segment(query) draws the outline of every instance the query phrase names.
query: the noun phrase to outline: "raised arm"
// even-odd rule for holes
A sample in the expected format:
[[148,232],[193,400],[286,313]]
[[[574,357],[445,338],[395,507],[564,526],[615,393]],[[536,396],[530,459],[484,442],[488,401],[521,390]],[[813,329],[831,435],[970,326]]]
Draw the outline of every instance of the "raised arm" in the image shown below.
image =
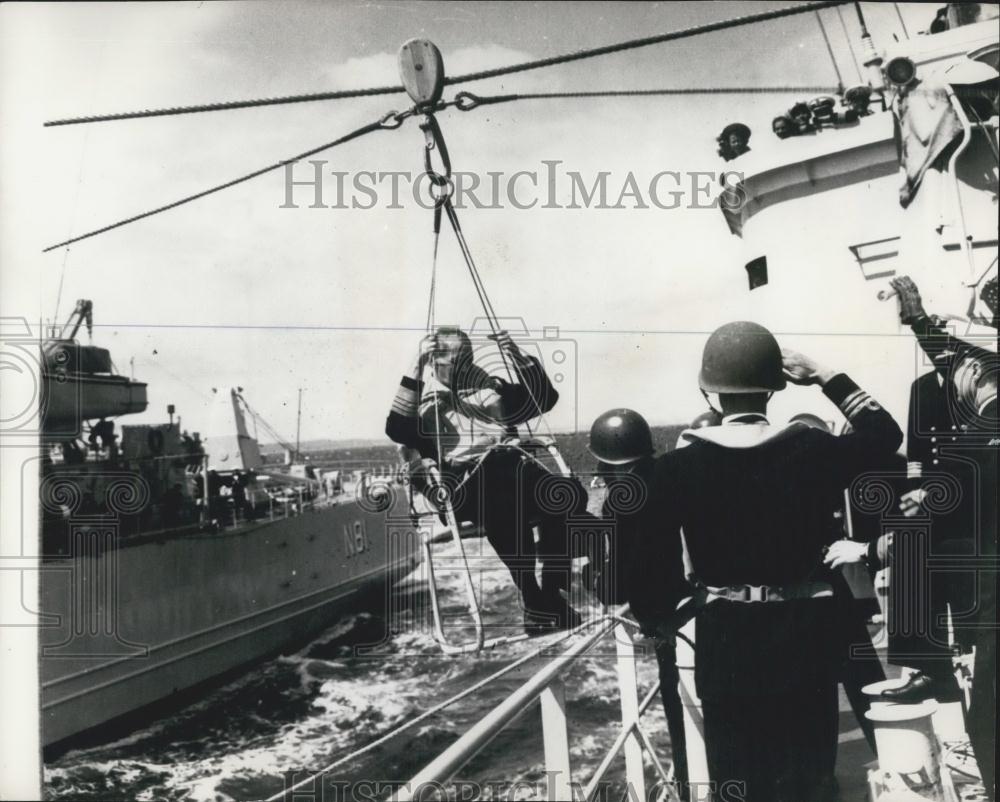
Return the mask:
[[900,301],[900,321],[905,325],[909,325],[922,349],[932,360],[937,370],[946,380],[950,380],[949,372],[955,359],[962,356],[981,354],[989,357],[991,353],[954,336],[946,329],[942,320],[926,312],[917,286],[909,276],[897,276],[889,282],[896,291]]
[[435,456],[436,448],[433,439],[420,431],[419,420],[419,405],[423,390],[422,376],[424,367],[433,347],[433,339],[424,338],[414,364],[410,371],[402,376],[386,420],[385,434],[394,442],[405,447],[415,449],[424,457]]
[[836,404],[851,425],[852,431],[838,437],[829,436],[827,446],[830,452],[829,464],[832,476],[846,487],[859,474],[883,464],[896,451],[903,439],[902,431],[890,414],[845,374],[834,371],[797,352],[782,349],[785,377],[793,383],[801,385],[818,385],[832,402]]
[[514,383],[502,381],[498,383],[499,404],[495,411],[499,423],[517,426],[551,410],[558,400],[559,394],[552,384],[539,360],[522,352],[505,330],[491,336],[496,342],[514,371],[518,381]]

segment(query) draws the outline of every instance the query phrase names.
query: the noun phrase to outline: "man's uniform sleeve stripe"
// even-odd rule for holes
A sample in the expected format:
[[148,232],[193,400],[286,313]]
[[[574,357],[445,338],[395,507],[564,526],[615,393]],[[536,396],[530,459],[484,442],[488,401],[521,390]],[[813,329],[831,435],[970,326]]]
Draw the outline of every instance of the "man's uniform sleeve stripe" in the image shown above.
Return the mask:
[[421,383],[415,380],[410,376],[404,375],[401,380],[392,404],[392,410],[397,413],[406,416],[415,416],[420,395],[422,390]]
[[859,389],[849,395],[840,405],[843,414],[850,420],[856,417],[859,412],[866,407],[868,407],[872,397],[866,392]]

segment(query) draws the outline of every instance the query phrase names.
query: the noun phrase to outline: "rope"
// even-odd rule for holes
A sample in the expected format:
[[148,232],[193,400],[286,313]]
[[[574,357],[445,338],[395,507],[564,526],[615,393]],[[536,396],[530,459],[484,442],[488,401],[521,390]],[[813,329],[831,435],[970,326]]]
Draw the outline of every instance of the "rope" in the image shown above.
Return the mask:
[[[444,85],[453,85],[502,76],[585,59],[616,53],[730,28],[787,17],[819,9],[843,5],[845,0],[826,0],[822,2],[801,4],[782,9],[737,17],[644,38],[629,40],[614,44],[472,73],[445,78]],[[244,100],[185,106],[59,119],[45,122],[45,127],[187,114],[359,97],[365,97],[401,93],[405,89],[399,85]]]
[[610,90],[567,92],[527,93],[481,98],[483,105],[515,100],[577,98],[629,97],[716,94],[829,94],[837,90],[827,86],[790,86],[788,87],[766,87],[752,88],[729,87],[688,89],[682,88],[672,88],[641,90]]
[[426,330],[428,334],[432,333],[435,325],[436,277],[437,268],[440,234],[440,207],[435,207],[435,213],[431,278],[429,296],[426,326]]
[[43,253],[81,241],[89,238],[172,209],[244,182],[352,140],[373,131],[398,127],[394,119],[392,123],[388,122],[392,115],[388,115],[380,120],[361,127],[337,139],[289,158],[194,194],[185,197],[173,202],[144,212],[49,246],[43,249]]
[[832,64],[838,80],[838,87],[839,91],[843,91],[844,81],[835,56],[821,16],[818,11],[814,13],[818,24]]
[[51,120],[44,123],[44,127],[52,127],[76,124],[179,115],[206,112],[232,110],[257,107],[374,96],[400,93],[404,91],[403,86],[384,86],[380,87],[334,91],[255,99],[153,109]]
[[445,86],[507,75],[625,51],[750,24],[769,21],[831,7],[846,5],[846,0],[824,0],[823,2],[807,3],[776,10],[740,16],[643,38],[629,40],[606,46],[581,50],[557,56],[525,62],[520,64],[472,73],[444,79]]
[[[499,329],[495,311],[492,306],[463,233],[455,209],[447,195],[442,204],[455,234],[481,304],[494,337],[499,333]],[[507,356],[498,341],[498,348],[505,371],[510,381],[514,382],[514,374],[508,362]]]
[[569,638],[591,625],[599,623],[605,619],[599,618],[585,623],[554,640],[529,652],[517,660],[442,702],[433,706],[419,715],[364,746],[335,761],[306,779],[295,784],[268,798],[263,802],[277,802],[286,798],[296,790],[312,782],[343,764],[356,759],[382,745],[403,732],[422,722],[453,704],[477,692],[487,685],[519,667],[525,663],[542,655],[556,644]]
[[59,310],[63,288],[66,269],[70,249],[68,247],[64,253],[64,258],[62,263],[55,307],[55,311],[53,321],[53,325],[58,325]]
[[849,33],[842,13],[842,9],[838,7],[837,12],[848,46],[857,75],[859,83],[864,83],[864,81],[859,63],[852,42],[852,38]]
[[[499,325],[496,313],[493,307],[460,226],[456,212],[450,200],[450,196],[446,196],[442,204],[454,231],[488,321],[494,336],[499,332]],[[515,377],[506,353],[497,341],[497,345],[505,371],[510,381],[514,383]],[[541,410],[537,398],[529,383],[523,383],[535,408]],[[544,413],[540,412],[538,416],[549,435],[553,434]],[[523,423],[529,437],[534,436],[530,420]]]

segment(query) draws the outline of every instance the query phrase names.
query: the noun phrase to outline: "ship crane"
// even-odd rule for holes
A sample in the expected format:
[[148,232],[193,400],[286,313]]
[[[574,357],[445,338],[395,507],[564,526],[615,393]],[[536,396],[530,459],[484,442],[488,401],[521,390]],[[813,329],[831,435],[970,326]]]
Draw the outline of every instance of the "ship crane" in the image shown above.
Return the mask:
[[73,311],[62,328],[57,332],[55,323],[52,327],[52,337],[63,340],[71,340],[75,338],[81,326],[85,324],[89,339],[92,335],[93,319],[93,304],[91,300],[79,298]]
[[299,459],[298,448],[285,439],[266,419],[251,406],[242,393],[242,387],[233,392],[235,396],[253,420],[255,428],[259,425],[271,439],[288,452],[294,455],[295,459]]

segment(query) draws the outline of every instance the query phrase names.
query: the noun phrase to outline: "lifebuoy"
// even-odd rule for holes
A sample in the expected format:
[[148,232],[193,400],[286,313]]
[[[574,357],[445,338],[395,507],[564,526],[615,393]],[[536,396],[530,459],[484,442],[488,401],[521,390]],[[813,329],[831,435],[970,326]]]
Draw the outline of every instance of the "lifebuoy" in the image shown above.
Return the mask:
[[159,429],[151,429],[148,433],[147,438],[147,442],[150,452],[155,455],[159,455],[162,454],[164,447],[164,438],[163,431]]

